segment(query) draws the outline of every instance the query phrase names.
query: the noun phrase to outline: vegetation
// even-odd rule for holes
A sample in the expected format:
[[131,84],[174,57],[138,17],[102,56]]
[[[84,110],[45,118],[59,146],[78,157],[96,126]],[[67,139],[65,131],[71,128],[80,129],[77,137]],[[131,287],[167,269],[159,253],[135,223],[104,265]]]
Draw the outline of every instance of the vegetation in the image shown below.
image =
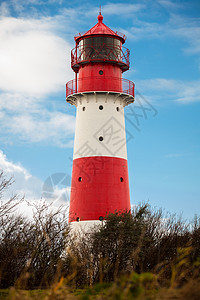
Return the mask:
[[23,200],[15,196],[7,201],[3,200],[3,193],[11,184],[11,179],[7,180],[2,172],[0,176],[0,198],[1,202],[0,213],[0,299],[120,299],[188,299],[193,300],[200,299],[200,222],[196,217],[192,224],[187,224],[174,215],[165,215],[162,210],[154,210],[147,204],[142,204],[131,212],[118,212],[108,215],[105,222],[99,227],[94,228],[89,232],[81,233],[77,236],[71,231],[64,213],[61,208],[53,212],[43,201],[34,206],[34,217],[30,220],[17,214],[15,210],[18,204]]

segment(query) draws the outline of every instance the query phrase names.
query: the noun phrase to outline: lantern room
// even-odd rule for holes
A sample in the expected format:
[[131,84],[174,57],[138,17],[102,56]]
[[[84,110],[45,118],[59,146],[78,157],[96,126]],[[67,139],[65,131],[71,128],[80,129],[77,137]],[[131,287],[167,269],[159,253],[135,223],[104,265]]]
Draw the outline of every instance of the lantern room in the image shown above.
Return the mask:
[[88,31],[83,34],[80,33],[75,36],[76,47],[71,51],[71,65],[76,75],[77,92],[90,91],[109,91],[122,92],[122,72],[123,72],[129,69],[129,50],[121,45],[125,43],[125,35],[113,31],[103,23],[103,17],[100,12],[98,16],[98,23]]

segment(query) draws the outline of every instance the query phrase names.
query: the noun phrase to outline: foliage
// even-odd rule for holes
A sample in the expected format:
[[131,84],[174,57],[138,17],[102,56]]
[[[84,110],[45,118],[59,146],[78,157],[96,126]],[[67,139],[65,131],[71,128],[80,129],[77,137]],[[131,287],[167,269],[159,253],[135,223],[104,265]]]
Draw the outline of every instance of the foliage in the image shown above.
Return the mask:
[[3,198],[3,192],[11,185],[11,179],[7,180],[2,172],[0,175],[0,195],[1,199],[0,216],[0,286],[1,290],[0,299],[65,299],[187,299],[193,300],[200,299],[200,223],[197,216],[192,224],[188,224],[174,215],[165,214],[162,210],[154,210],[147,204],[142,204],[130,212],[117,212],[108,215],[101,225],[85,232],[71,232],[64,212],[61,207],[56,211],[52,211],[47,203],[39,201],[37,205],[33,205],[34,214],[32,220],[16,214],[16,207],[22,201],[16,196],[6,201]]
[[[60,276],[60,268],[62,264],[62,258],[65,252],[67,241],[67,237],[69,230],[69,226],[64,211],[60,208],[54,212],[49,209],[49,205],[44,202],[38,202],[38,206],[33,204],[34,213],[32,221],[13,213],[13,209],[16,208],[16,204],[15,199],[12,198],[2,203],[0,210],[2,212],[0,216],[0,288],[6,288],[14,285],[17,287],[29,288],[50,286],[55,280],[59,280]],[[0,191],[2,191],[10,185],[10,180],[7,180],[0,175]]]

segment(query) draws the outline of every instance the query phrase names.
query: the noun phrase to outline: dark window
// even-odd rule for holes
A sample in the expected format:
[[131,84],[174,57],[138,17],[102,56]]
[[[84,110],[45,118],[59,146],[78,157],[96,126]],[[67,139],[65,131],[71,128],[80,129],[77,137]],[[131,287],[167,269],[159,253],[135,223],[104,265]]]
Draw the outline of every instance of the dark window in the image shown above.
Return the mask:
[[103,106],[101,104],[99,107],[99,110],[103,110]]
[[116,107],[116,110],[119,111],[119,107]]
[[84,112],[86,108],[84,107],[82,109]]
[[99,138],[99,141],[103,141],[103,137],[101,135]]
[[82,60],[96,59],[98,60],[105,59],[115,61],[121,60],[121,42],[119,39],[111,37],[101,37],[95,36],[97,37],[93,37],[85,38],[79,42],[79,58]]
[[103,70],[100,70],[99,73],[101,75],[103,75]]
[[79,216],[78,218],[77,216],[76,221],[79,222],[80,220]]
[[80,183],[82,181],[82,177],[79,177],[78,180]]
[[101,215],[99,218],[100,221],[103,221],[103,217]]
[[120,182],[123,182],[124,181],[123,177],[120,177]]

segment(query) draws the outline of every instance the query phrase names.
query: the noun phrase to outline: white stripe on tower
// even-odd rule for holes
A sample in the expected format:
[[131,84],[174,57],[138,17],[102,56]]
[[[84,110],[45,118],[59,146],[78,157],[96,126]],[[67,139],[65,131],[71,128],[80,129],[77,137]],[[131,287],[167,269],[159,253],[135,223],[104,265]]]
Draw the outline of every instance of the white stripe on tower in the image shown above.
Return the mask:
[[75,133],[74,152],[74,159],[92,156],[100,156],[117,157],[127,159],[126,140],[124,116],[124,112],[123,101],[119,99],[119,94],[115,93],[93,93],[78,96],[77,106],[76,127]]

